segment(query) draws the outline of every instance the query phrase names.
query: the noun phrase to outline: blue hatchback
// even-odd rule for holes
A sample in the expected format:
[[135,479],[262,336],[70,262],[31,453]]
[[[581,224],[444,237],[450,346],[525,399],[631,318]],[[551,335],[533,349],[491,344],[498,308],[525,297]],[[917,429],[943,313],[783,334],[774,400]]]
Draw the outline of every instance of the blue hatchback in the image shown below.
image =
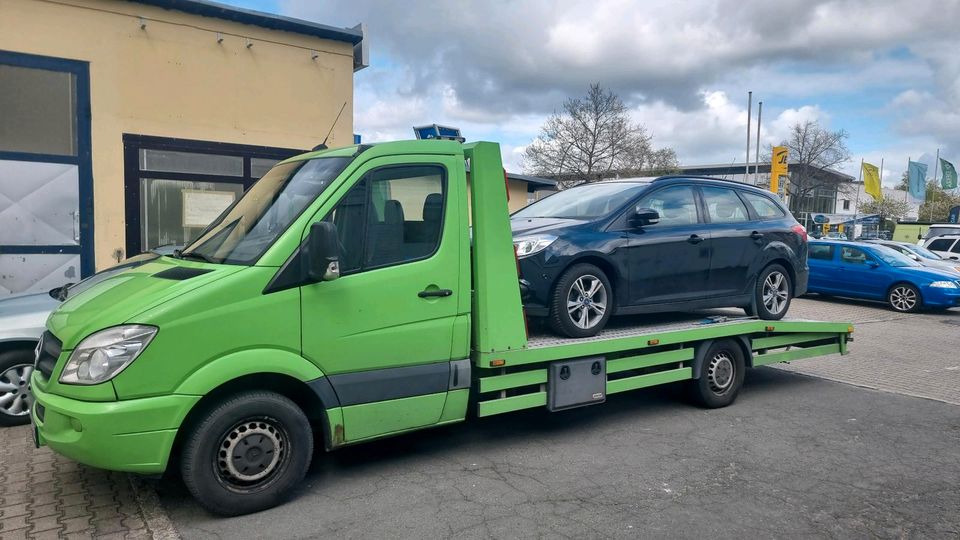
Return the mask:
[[822,294],[885,301],[896,311],[913,312],[923,308],[937,308],[944,309],[960,305],[960,280],[955,273],[925,267],[898,252],[880,245],[856,242],[838,242],[817,240],[809,243],[809,278],[808,291]]

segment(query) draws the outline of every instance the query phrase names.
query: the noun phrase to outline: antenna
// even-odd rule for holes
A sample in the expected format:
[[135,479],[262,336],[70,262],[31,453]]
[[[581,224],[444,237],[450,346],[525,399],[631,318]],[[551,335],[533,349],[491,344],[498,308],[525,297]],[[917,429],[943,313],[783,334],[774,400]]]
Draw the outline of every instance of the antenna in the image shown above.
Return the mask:
[[326,144],[344,109],[346,105],[346,100],[342,106],[325,138],[322,143],[313,148],[314,151],[327,149],[328,148]]

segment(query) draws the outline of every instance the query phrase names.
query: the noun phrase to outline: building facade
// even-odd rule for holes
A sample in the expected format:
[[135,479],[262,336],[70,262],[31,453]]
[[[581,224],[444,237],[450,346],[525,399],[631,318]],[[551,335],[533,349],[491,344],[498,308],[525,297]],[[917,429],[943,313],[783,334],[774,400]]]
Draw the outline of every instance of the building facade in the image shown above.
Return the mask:
[[353,72],[365,66],[362,27],[339,28],[195,0],[0,0],[0,294],[42,290],[72,282],[139,252],[165,244],[182,243],[205,226],[276,161],[314,147],[329,134],[329,147],[353,143]]

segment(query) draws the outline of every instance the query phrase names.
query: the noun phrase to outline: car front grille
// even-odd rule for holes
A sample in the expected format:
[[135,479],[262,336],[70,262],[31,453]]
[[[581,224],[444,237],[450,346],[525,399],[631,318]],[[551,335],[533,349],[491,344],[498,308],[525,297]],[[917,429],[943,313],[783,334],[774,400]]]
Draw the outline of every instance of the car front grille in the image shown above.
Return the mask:
[[48,380],[51,376],[62,349],[62,342],[58,339],[49,331],[45,331],[42,336],[36,351],[35,369],[41,373]]

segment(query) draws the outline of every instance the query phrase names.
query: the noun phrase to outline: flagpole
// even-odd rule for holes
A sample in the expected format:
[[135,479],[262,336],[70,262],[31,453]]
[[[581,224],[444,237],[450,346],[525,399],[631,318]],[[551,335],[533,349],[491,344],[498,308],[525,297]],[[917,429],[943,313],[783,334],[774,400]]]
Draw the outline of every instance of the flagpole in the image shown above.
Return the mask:
[[862,157],[861,162],[861,166],[859,171],[858,180],[857,190],[855,202],[855,210],[853,222],[853,236],[852,240],[856,239],[856,231],[857,217],[859,209],[859,203],[860,193],[862,185],[863,169],[863,165],[864,161]]
[[[905,194],[904,198],[904,202],[908,202],[907,196],[909,193],[910,188],[909,165],[911,159],[908,155],[908,163],[907,174]],[[918,206],[918,222],[921,218]]]
[[750,164],[749,160],[751,140],[751,124],[752,102],[752,91],[748,91],[748,108],[747,131],[747,140],[745,166],[745,174],[744,183],[748,183],[750,175]]
[[755,170],[753,180],[753,184],[756,186],[759,175],[759,155],[761,119],[762,113],[762,106],[763,102],[759,100],[758,111],[757,123],[756,144],[756,159]]
[[[935,196],[936,190],[937,174],[939,162],[939,147],[937,150],[937,156],[935,160],[935,168],[933,177],[933,181],[935,185],[935,189],[933,190],[932,195]],[[930,205],[930,210],[929,214],[931,223],[933,221],[932,216],[933,218],[933,201],[931,201]]]
[[[883,201],[884,197],[882,181],[883,181],[883,176],[884,160],[885,159],[881,158],[881,162],[879,175],[880,189],[880,195],[881,199],[880,204],[880,208],[882,209],[884,208]],[[883,220],[881,214],[881,222],[878,227],[878,234],[879,236],[880,227],[884,226],[883,225]]]

